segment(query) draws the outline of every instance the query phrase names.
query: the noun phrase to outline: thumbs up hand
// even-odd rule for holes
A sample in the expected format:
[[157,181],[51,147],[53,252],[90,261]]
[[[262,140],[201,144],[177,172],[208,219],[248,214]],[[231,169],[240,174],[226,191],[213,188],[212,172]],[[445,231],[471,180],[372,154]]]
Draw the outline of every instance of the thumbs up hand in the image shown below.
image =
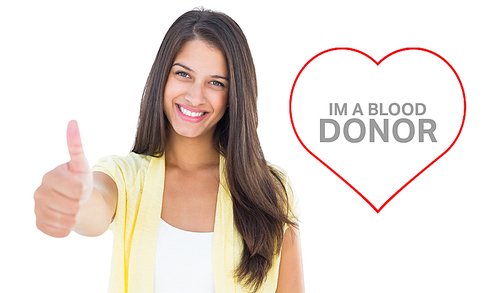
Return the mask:
[[78,214],[82,205],[88,200],[93,190],[93,179],[88,162],[84,154],[78,127],[77,122],[73,120],[68,123],[67,136],[68,149],[70,156],[70,161],[57,167],[44,175],[41,186],[34,193],[35,204],[36,224],[39,230],[53,237],[66,237],[76,225],[78,218]]

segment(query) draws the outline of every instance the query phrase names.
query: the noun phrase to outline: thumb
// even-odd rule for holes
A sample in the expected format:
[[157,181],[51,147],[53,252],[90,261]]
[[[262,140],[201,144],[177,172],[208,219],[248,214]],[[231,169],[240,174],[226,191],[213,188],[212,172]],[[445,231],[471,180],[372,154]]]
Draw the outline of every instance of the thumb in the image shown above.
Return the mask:
[[71,120],[68,125],[67,132],[67,141],[68,149],[70,157],[70,161],[68,164],[68,169],[73,172],[78,173],[84,173],[89,172],[89,168],[87,160],[84,154],[80,135],[78,125],[76,120]]

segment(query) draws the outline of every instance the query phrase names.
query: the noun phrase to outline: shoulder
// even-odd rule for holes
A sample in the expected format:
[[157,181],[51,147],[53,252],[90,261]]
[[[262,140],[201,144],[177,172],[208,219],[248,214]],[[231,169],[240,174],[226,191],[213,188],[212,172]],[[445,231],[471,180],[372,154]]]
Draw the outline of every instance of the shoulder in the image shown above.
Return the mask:
[[98,163],[93,166],[92,171],[99,171],[107,174],[113,178],[116,182],[118,178],[123,178],[124,181],[132,182],[142,170],[147,170],[152,159],[152,156],[143,155],[131,152],[126,156],[111,155],[99,159]]
[[282,168],[278,166],[271,163],[267,162],[268,166],[275,177],[279,182],[279,183],[284,189],[290,210],[289,214],[293,219],[298,219],[300,212],[298,197],[294,189],[291,181],[286,171]]
[[287,193],[292,192],[291,183],[287,173],[284,169],[280,167],[269,162],[267,162],[269,169],[277,181],[278,180],[281,184],[286,190]]
[[123,170],[128,170],[126,169],[134,170],[138,170],[148,165],[152,158],[151,156],[143,155],[131,152],[126,156],[112,155],[101,158],[98,162],[93,168],[104,167],[104,168],[109,167],[116,166]]
[[280,180],[281,182],[285,183],[285,182],[287,179],[287,174],[285,170],[277,165],[273,164],[268,161],[266,161],[268,167],[271,172],[275,177],[275,178]]
[[101,158],[98,163],[110,163],[129,168],[137,169],[144,165],[146,165],[150,163],[152,157],[151,156],[143,155],[132,152],[131,152],[126,156],[112,155]]

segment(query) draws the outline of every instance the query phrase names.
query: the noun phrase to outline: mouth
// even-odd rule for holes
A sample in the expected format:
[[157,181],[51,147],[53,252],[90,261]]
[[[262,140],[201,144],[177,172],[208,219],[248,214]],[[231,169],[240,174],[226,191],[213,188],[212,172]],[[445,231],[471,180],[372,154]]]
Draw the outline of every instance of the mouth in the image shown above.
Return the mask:
[[182,114],[188,116],[188,117],[197,118],[204,116],[207,114],[208,114],[208,112],[200,111],[191,111],[184,108],[181,105],[177,104],[176,105],[177,107]]

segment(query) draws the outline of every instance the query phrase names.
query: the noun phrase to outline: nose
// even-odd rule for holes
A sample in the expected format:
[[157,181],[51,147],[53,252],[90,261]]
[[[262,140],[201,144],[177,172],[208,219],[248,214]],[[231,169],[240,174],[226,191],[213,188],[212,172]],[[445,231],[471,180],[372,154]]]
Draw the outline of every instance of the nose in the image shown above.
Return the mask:
[[202,105],[204,104],[206,100],[204,96],[204,93],[202,85],[195,83],[193,83],[189,88],[185,95],[185,99],[193,106],[197,106]]

